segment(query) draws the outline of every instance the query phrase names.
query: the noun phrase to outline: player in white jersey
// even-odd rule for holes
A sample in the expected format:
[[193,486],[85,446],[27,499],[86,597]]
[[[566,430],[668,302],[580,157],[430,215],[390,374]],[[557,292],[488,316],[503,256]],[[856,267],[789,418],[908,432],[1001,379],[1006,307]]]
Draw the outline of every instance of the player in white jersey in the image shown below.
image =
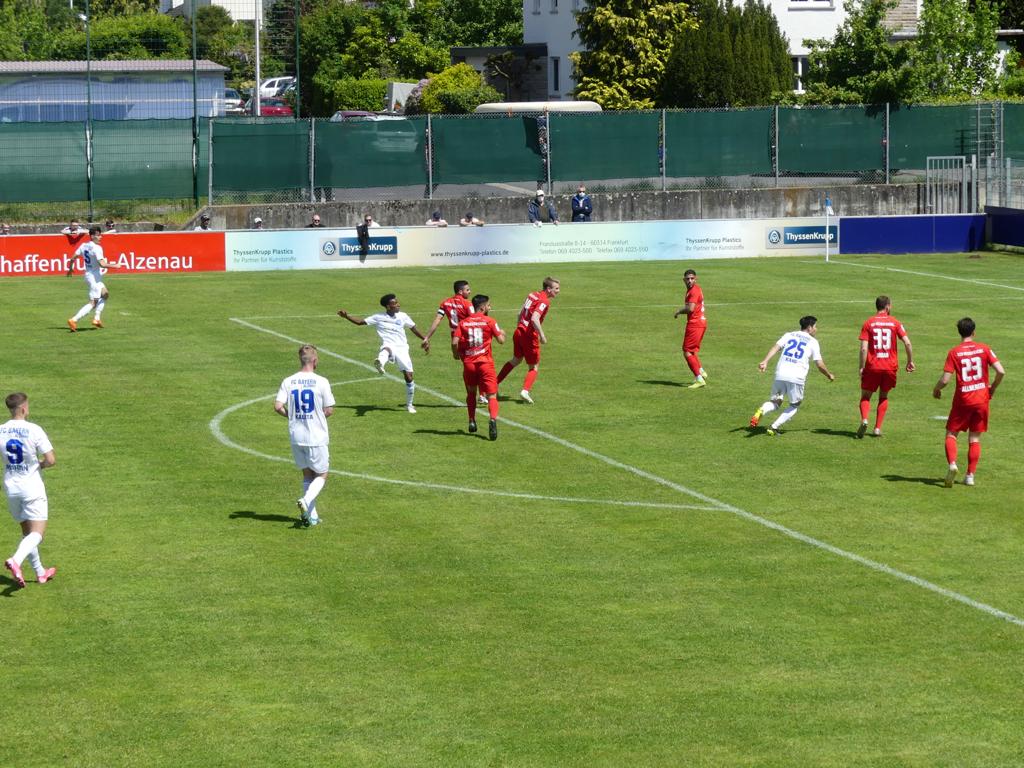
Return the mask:
[[101,229],[96,225],[89,228],[90,240],[80,245],[75,252],[68,266],[67,276],[71,276],[74,270],[76,259],[82,259],[85,281],[88,288],[89,303],[85,304],[67,323],[71,332],[77,332],[77,322],[91,311],[96,310],[91,324],[96,328],[104,328],[101,317],[109,293],[103,281],[102,269],[111,269],[117,266],[106,260],[100,243],[103,237]]
[[310,345],[304,345],[299,348],[300,370],[282,381],[274,405],[275,411],[288,419],[290,443],[295,464],[303,472],[303,494],[296,502],[301,514],[300,522],[304,526],[317,525],[320,521],[316,508],[316,499],[325,484],[329,467],[329,438],[327,420],[333,413],[335,400],[327,379],[315,373],[318,363],[317,347]]
[[[357,325],[367,325],[375,327],[381,340],[381,346],[374,363],[376,370],[383,375],[385,363],[394,362],[403,375],[406,383],[407,397],[406,408],[409,413],[417,413],[413,403],[415,390],[413,366],[406,331],[408,327],[417,337],[426,342],[426,338],[417,327],[409,315],[400,311],[400,304],[395,294],[386,294],[380,298],[380,305],[387,311],[363,318],[353,315],[342,309],[337,310],[338,315]],[[429,342],[423,346],[425,352],[429,354]]]
[[4,564],[20,587],[26,586],[21,566],[27,556],[35,572],[39,583],[45,583],[55,576],[56,568],[44,569],[37,549],[44,536],[48,517],[48,502],[40,471],[55,465],[54,449],[42,427],[28,421],[29,409],[28,396],[18,391],[7,396],[5,402],[12,418],[0,426],[0,449],[3,453],[4,469],[4,487],[12,517],[19,523],[23,536],[15,552]]
[[815,316],[805,316],[800,319],[800,330],[786,333],[774,344],[758,366],[761,372],[766,371],[769,362],[776,353],[782,353],[776,367],[774,379],[769,399],[757,409],[750,421],[750,427],[756,427],[761,417],[781,407],[783,400],[788,400],[789,405],[767,429],[767,433],[773,436],[779,433],[779,429],[795,415],[804,398],[804,388],[809,369],[810,362],[814,361],[818,370],[832,382],[835,378],[823,361],[819,344],[815,337],[817,332]]

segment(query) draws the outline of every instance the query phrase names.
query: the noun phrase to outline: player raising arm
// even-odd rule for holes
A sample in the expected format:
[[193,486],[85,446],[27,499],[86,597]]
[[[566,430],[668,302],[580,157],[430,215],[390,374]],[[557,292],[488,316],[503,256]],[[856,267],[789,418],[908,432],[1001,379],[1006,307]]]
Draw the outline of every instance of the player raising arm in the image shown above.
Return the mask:
[[77,332],[77,322],[92,310],[96,310],[91,324],[96,328],[104,328],[101,315],[109,294],[103,280],[102,270],[117,269],[116,265],[106,260],[100,244],[103,236],[100,227],[92,226],[89,230],[91,241],[87,241],[78,247],[70,261],[66,275],[70,277],[74,270],[76,259],[81,258],[83,265],[85,281],[87,285],[89,302],[82,307],[72,318],[68,319],[67,324],[71,332]]
[[[941,399],[942,390],[955,376],[956,387],[946,427],[945,450],[948,468],[944,483],[946,488],[952,487],[957,473],[957,434],[968,430],[968,465],[963,484],[970,486],[975,485],[975,473],[981,454],[980,436],[988,430],[989,402],[1005,375],[1004,368],[990,347],[973,339],[976,326],[972,318],[966,317],[958,321],[957,328],[962,342],[948,352],[943,371],[933,390],[933,398]],[[989,383],[989,367],[995,370],[995,378]]]

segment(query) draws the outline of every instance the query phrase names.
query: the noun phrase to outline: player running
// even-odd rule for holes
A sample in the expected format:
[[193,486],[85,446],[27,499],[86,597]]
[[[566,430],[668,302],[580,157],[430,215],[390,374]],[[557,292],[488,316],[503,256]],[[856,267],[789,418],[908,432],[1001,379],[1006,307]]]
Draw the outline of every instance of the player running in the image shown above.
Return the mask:
[[[946,424],[945,451],[948,464],[948,470],[944,480],[945,487],[952,488],[958,471],[957,460],[957,434],[968,430],[968,464],[964,484],[970,486],[975,485],[975,473],[981,454],[980,436],[988,429],[989,403],[1005,374],[1004,368],[991,348],[973,340],[976,325],[971,318],[965,317],[958,322],[957,329],[962,342],[948,352],[943,371],[933,390],[933,397],[941,400],[941,391],[955,375],[956,387],[949,416]],[[996,371],[995,378],[989,383],[989,366]]]
[[[413,403],[415,390],[414,375],[406,329],[410,329],[420,339],[426,341],[425,337],[419,330],[410,316],[400,310],[400,304],[395,294],[386,294],[380,298],[380,305],[385,308],[385,312],[375,314],[364,319],[350,314],[345,309],[339,309],[337,314],[354,324],[374,326],[381,340],[381,346],[373,365],[382,376],[385,372],[385,365],[389,362],[394,362],[403,375],[406,383],[407,397],[406,408],[409,413],[415,414],[416,410]],[[429,342],[423,349],[429,353]]]
[[492,441],[497,439],[497,421],[499,410],[497,395],[497,382],[491,348],[491,340],[496,339],[500,344],[504,344],[506,337],[504,332],[489,315],[490,301],[488,296],[480,294],[472,298],[473,314],[459,322],[452,337],[453,358],[463,360],[463,379],[466,387],[469,422],[468,432],[477,433],[476,414],[478,389],[486,398],[489,416],[489,437]]
[[882,425],[888,406],[888,392],[896,386],[897,374],[899,368],[898,351],[895,342],[897,338],[904,344],[907,356],[906,371],[912,373],[915,369],[911,342],[902,323],[891,315],[892,306],[890,298],[884,295],[876,298],[876,314],[863,323],[860,335],[860,352],[859,363],[861,383],[860,411],[861,421],[856,434],[857,439],[863,438],[867,430],[871,396],[877,390],[879,394],[873,435],[881,436]]
[[83,265],[85,281],[87,285],[89,302],[85,305],[71,318],[66,321],[71,333],[78,330],[78,321],[88,314],[90,310],[96,310],[91,324],[98,329],[105,327],[100,318],[109,294],[103,280],[102,270],[115,269],[116,265],[106,261],[101,243],[103,235],[99,226],[93,226],[89,228],[90,241],[83,242],[76,250],[69,264],[66,275],[70,277],[74,270],[76,259],[81,258]]
[[530,293],[525,300],[518,317],[517,326],[513,335],[514,354],[512,358],[504,364],[497,378],[499,385],[522,360],[526,360],[528,369],[520,396],[526,403],[533,404],[531,389],[537,378],[537,370],[540,357],[540,346],[547,343],[547,338],[543,330],[542,325],[550,306],[550,301],[560,293],[560,281],[547,276],[542,283],[542,290]]
[[429,349],[429,341],[439,326],[443,319],[447,319],[452,336],[459,322],[474,312],[473,305],[469,299],[471,292],[469,282],[464,280],[458,280],[453,283],[453,295],[441,302],[433,321],[425,336],[421,345],[424,350]]
[[707,327],[704,299],[701,287],[697,283],[696,271],[688,268],[684,273],[684,282],[687,289],[683,307],[676,311],[673,318],[677,318],[681,314],[687,315],[687,320],[682,347],[685,362],[695,377],[694,382],[687,387],[691,389],[697,389],[706,386],[707,373],[701,364],[699,357],[700,346]]
[[750,427],[756,427],[762,416],[779,408],[785,398],[790,404],[771,425],[766,432],[772,436],[780,433],[780,427],[789,421],[796,413],[804,398],[804,389],[810,361],[814,361],[820,372],[832,382],[835,378],[823,361],[819,344],[815,337],[817,317],[809,316],[800,318],[800,330],[786,333],[774,344],[757,367],[761,372],[765,371],[770,360],[778,352],[783,352],[776,367],[770,398],[758,408],[750,420]]

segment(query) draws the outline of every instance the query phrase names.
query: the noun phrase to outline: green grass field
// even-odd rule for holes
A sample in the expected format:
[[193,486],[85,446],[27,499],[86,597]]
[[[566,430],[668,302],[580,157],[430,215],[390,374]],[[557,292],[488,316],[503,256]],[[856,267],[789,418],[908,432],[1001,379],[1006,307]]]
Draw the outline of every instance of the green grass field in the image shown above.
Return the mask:
[[[948,256],[792,259],[173,276],[111,276],[105,330],[69,334],[63,324],[86,297],[82,279],[3,279],[7,329],[0,350],[0,390],[24,390],[55,446],[58,466],[46,473],[52,519],[41,552],[60,571],[53,583],[19,589],[0,575],[0,615],[7,640],[0,680],[7,697],[0,752],[9,766],[1024,766],[1024,524],[1021,463],[1024,261],[1016,255]],[[367,315],[392,290],[423,330],[457,277],[492,297],[498,321],[511,331],[518,304],[549,272],[563,281],[545,325],[548,336],[532,407],[517,400],[525,365],[505,383],[498,442],[467,433],[461,367],[447,354],[443,328],[431,356],[415,351],[418,414],[404,412],[404,386],[371,370],[377,335],[333,316],[338,306]],[[943,421],[950,403],[930,395],[963,315],[971,315],[1009,373],[993,405],[976,487],[944,488]],[[298,340],[316,343],[339,404],[330,423],[333,474],[318,503],[325,524],[307,531],[294,526],[300,475],[291,463],[285,422],[271,410],[278,384],[295,369]],[[879,293],[889,294],[914,343],[918,372],[900,375],[881,439],[853,439],[858,420],[857,336]],[[772,383],[755,366],[775,340],[804,314],[816,314],[825,361],[839,377],[833,385],[812,370],[804,405],[784,435],[773,438],[745,426]],[[709,329],[702,354],[711,384],[693,392],[679,351],[683,269],[695,265],[708,303]],[[8,521],[0,545],[6,559],[20,535]]]

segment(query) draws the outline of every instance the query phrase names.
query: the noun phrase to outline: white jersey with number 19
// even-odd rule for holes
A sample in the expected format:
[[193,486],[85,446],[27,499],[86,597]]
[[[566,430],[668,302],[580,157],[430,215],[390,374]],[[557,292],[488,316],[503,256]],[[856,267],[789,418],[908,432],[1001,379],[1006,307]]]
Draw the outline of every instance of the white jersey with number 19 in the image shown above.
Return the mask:
[[289,426],[289,436],[292,444],[300,446],[325,446],[329,444],[327,418],[324,409],[335,406],[335,400],[327,379],[315,373],[301,371],[284,379],[276,397],[277,403],[287,403]]
[[53,448],[44,430],[37,425],[22,419],[12,419],[0,426],[0,449],[3,453],[4,469],[4,484],[7,495],[12,498],[19,497],[28,499],[45,497],[45,491],[40,471],[39,455],[49,453]]

